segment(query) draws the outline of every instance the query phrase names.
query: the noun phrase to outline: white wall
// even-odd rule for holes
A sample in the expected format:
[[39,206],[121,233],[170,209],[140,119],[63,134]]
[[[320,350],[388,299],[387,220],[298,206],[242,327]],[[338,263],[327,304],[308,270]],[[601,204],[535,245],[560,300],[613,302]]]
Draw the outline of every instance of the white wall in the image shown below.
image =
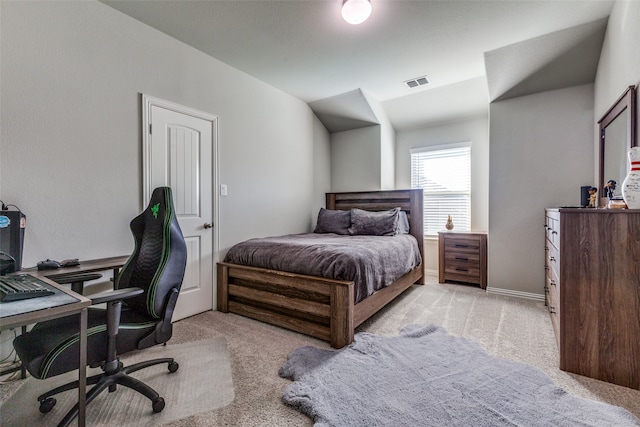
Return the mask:
[[308,231],[329,188],[329,135],[305,103],[218,61],[99,2],[48,1],[44,2],[0,2],[1,101],[0,200],[18,205],[27,215],[24,266],[32,266],[40,259],[93,258],[130,253],[133,243],[127,224],[143,208],[141,182],[140,92],[218,115],[219,119],[220,182],[228,185],[229,195],[221,198],[219,226],[221,255],[234,243],[253,236]]
[[360,128],[337,132],[331,134],[331,191],[335,192],[348,191],[367,191],[390,190],[397,188],[395,184],[395,156],[396,152],[395,141],[395,131],[386,113],[378,101],[372,97],[359,91],[366,98],[366,103],[373,113],[378,124]]
[[331,133],[331,192],[357,191],[373,191],[380,190],[381,174],[380,124],[341,132]]
[[[488,118],[486,115],[469,118],[452,122],[436,124],[428,127],[396,132],[396,157],[395,161],[396,181],[396,188],[411,188],[410,149],[452,143],[471,141],[472,145],[471,174],[472,188],[471,225],[472,231],[488,231],[488,207],[489,150]],[[425,244],[425,266],[427,270],[438,270],[438,247],[437,240],[427,240]]]
[[590,84],[516,98],[492,103],[490,107],[489,222],[488,257],[488,287],[532,294],[544,295],[544,236],[543,229],[545,208],[580,204],[580,186],[594,184],[593,170],[594,154],[592,149],[593,129],[593,85]]
[[[602,117],[628,86],[638,85],[640,78],[640,25],[640,2],[633,0],[624,1],[618,0],[613,7],[608,23],[595,81],[594,109],[596,122]],[[598,176],[598,161],[599,140],[597,136],[598,128],[594,121],[594,151],[595,155],[594,172],[594,177]]]
[[395,161],[396,149],[395,144],[396,134],[395,130],[381,104],[371,96],[364,94],[366,99],[380,124],[379,148],[380,150],[380,190],[392,190],[397,188],[395,185]]
[[317,221],[317,217],[320,207],[325,207],[325,193],[331,191],[331,186],[330,163],[331,162],[330,137],[325,127],[321,124],[319,120],[313,119],[313,162],[314,162],[312,195],[313,194],[312,206],[309,231],[314,229]]

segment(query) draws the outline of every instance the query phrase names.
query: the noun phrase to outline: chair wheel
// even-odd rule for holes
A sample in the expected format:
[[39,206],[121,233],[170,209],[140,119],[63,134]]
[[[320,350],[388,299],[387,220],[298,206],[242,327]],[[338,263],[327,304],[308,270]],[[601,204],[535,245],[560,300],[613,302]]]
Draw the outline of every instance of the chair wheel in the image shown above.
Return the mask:
[[39,411],[44,414],[45,414],[51,411],[56,404],[57,402],[55,398],[50,397],[40,402]]
[[168,364],[168,366],[169,372],[173,373],[177,371],[179,367],[179,364],[176,362],[172,362]]
[[164,408],[165,406],[165,402],[163,398],[161,397],[159,397],[152,401],[152,407],[154,412],[157,413],[161,412]]

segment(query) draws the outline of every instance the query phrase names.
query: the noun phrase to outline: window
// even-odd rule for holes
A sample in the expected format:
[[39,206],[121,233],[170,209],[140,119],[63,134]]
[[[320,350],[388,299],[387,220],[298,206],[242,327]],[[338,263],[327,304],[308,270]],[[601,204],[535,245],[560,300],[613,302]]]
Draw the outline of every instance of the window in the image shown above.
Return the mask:
[[419,148],[411,150],[411,188],[423,188],[424,206],[424,236],[436,236],[438,232],[443,230],[449,214],[451,215],[456,231],[470,231],[470,202],[471,198],[470,183],[470,167],[471,143],[463,143],[443,146]]

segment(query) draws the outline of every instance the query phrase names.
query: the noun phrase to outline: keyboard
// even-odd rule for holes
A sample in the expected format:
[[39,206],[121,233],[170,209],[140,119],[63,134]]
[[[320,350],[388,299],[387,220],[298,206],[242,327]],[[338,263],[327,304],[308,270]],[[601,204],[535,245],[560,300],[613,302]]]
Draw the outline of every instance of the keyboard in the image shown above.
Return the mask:
[[18,274],[20,275],[0,276],[0,302],[6,302],[17,301],[32,298],[53,295],[53,291],[46,287],[46,284],[39,279],[27,274]]

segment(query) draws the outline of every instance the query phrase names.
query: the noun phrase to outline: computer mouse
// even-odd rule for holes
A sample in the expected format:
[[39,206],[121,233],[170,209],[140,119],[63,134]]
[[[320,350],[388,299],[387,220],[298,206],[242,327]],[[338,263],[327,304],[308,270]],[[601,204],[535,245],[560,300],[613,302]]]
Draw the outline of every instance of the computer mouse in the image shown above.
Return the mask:
[[38,270],[43,270],[56,269],[60,268],[60,264],[58,261],[47,259],[48,260],[38,262],[37,265]]

